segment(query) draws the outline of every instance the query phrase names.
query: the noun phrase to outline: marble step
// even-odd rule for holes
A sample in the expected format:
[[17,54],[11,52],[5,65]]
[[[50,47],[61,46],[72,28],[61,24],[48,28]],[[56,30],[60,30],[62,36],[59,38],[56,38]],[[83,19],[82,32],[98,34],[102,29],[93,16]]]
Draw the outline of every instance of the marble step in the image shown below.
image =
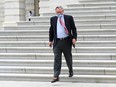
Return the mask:
[[[96,21],[101,20],[109,20],[114,19],[112,20],[116,19],[116,15],[80,15],[74,16],[73,14],[74,20],[84,20],[82,21],[87,20],[95,21],[96,19]],[[52,16],[43,16],[45,17],[39,16],[34,16],[36,17],[31,17],[31,21],[34,22],[39,22],[37,21],[42,22],[47,22],[45,21],[50,22],[50,17]]]
[[79,4],[75,3],[76,4],[70,4],[66,6],[70,7],[101,7],[112,6],[116,6],[116,2],[104,2],[100,3],[83,3]]
[[0,32],[0,36],[16,36],[21,35],[22,36],[35,35],[39,35],[48,34],[48,30],[1,30]]
[[[35,35],[31,36],[30,35],[26,36],[0,36],[0,41],[49,41],[49,38],[48,40],[49,36],[47,35]],[[80,41],[95,41],[93,40],[98,41],[112,41],[116,40],[116,35],[78,35],[77,40]]]
[[105,6],[103,7],[76,7],[64,8],[64,11],[68,12],[69,11],[104,11],[107,10],[105,11],[110,10],[116,10],[116,6],[111,6],[107,7],[109,6]]
[[[69,11],[64,13],[66,14],[75,16],[80,15],[95,15],[93,14],[98,15],[107,15],[105,14],[110,15],[112,15],[110,14],[115,15],[116,11],[116,10],[109,10],[107,11]],[[57,14],[53,13],[44,13],[41,15],[46,16],[53,16]]]
[[[14,74],[12,73],[17,74],[53,74],[53,67],[29,67],[15,66],[0,66],[0,73],[9,74]],[[73,67],[74,74],[77,75],[116,75],[116,68],[111,68],[97,67]],[[67,67],[62,67],[61,75],[67,74],[67,76],[69,72]]]
[[[0,32],[0,36],[25,36],[32,35],[30,36],[35,35],[48,35],[49,30],[1,30]],[[77,29],[78,36],[79,35],[116,35],[116,29],[85,29],[79,30]]]
[[3,22],[4,20],[4,18],[0,18],[0,22]]
[[1,18],[5,17],[4,16],[4,12],[1,12],[0,15]]
[[[53,60],[54,58],[54,54],[52,53],[0,53],[0,59],[11,60],[20,60],[18,59],[23,60]],[[74,61],[75,60],[116,60],[116,53],[72,53]],[[64,56],[62,54],[62,56],[64,60]]]
[[[0,6],[1,9],[2,7],[3,9],[4,5],[1,1]],[[2,0],[2,1],[3,1],[4,0]]]
[[4,0],[0,0],[0,3],[3,4],[4,2]]
[[110,2],[116,2],[113,0],[80,0],[79,3],[94,3],[107,2],[107,3]]
[[[3,53],[53,53],[53,49],[48,47],[41,47],[43,46],[39,47],[25,47],[21,46],[23,47],[0,47],[0,52]],[[111,46],[107,47],[97,47],[99,46],[93,47],[95,46],[86,47],[85,45],[85,48],[83,44],[82,46],[84,47],[79,47],[77,44],[75,50],[73,47],[72,52],[75,53],[116,53],[116,47],[109,47]]]
[[79,47],[115,47],[116,45],[115,46],[115,41],[77,41],[77,42],[76,46]]
[[[48,47],[48,41],[1,41],[0,43],[0,47],[42,47],[40,46]],[[90,41],[78,41],[77,39],[76,46],[79,47],[116,47],[116,41],[94,41],[96,40]]]
[[[75,75],[74,77],[70,78],[69,79],[68,75],[61,75],[60,78],[61,76],[60,82],[71,82],[86,83],[115,83],[116,81],[116,76],[114,75]],[[42,81],[47,82],[51,82],[51,80],[53,77],[53,75],[51,74],[0,74],[0,80],[5,81],[3,80],[7,81],[11,80],[9,81],[39,81],[44,82]]]
[[114,24],[101,24],[99,25],[100,24],[95,24],[91,25],[93,24],[87,24],[89,25],[85,24],[86,25],[83,24],[81,25],[77,25],[78,29],[115,29],[116,27],[116,25]]
[[[39,25],[41,26],[37,25],[29,25],[31,26],[26,25],[24,26],[13,26],[11,27],[7,26],[9,27],[4,27],[4,30],[49,30],[50,25]],[[116,27],[116,25],[114,24],[79,24],[81,25],[76,25],[76,26],[78,30],[87,29],[115,29]]]
[[116,37],[114,36],[116,35],[78,35],[78,36],[77,40],[80,41],[93,41],[91,40],[100,41],[114,41]]
[[[34,66],[32,67],[39,67],[37,66],[42,67],[53,67],[54,65],[54,60],[19,60],[21,59],[17,60],[5,60],[7,59],[3,60],[5,59],[2,60],[1,58],[0,62],[0,66],[10,66],[8,67],[13,66],[21,66],[19,67],[24,66],[22,67],[26,66],[30,67]],[[116,60],[73,60],[73,67],[103,67],[106,68],[104,67],[115,68],[116,66]],[[62,65],[63,67],[67,67],[66,62],[65,60],[62,60]]]
[[[66,8],[70,10],[66,10],[66,9],[64,9],[65,11],[64,12],[65,14],[68,14],[68,13],[88,13],[89,12],[89,13],[95,13],[96,12],[96,13],[103,12],[105,13],[105,12],[112,12],[112,13],[116,11],[116,9],[111,9],[111,8],[116,8],[116,7],[109,7],[109,9],[107,10],[106,9],[102,9],[104,7],[98,8],[103,10],[94,10],[94,9],[98,9],[97,7],[96,8],[93,8],[93,10],[89,10],[92,9],[91,7],[89,7],[87,8],[85,7],[85,8],[81,8],[81,10],[78,10],[78,9],[80,9],[80,8],[76,8],[76,7],[70,7],[70,8]],[[54,13],[54,12],[50,12],[50,13]],[[85,9],[88,9],[88,10],[85,10]],[[72,9],[72,10],[71,10]],[[77,10],[78,10],[78,11]]]
[[113,34],[112,35],[116,33],[115,30],[116,29],[84,29],[80,30],[76,29],[79,31],[77,31],[78,35],[108,35],[111,34],[109,35]]
[[[104,20],[75,20],[75,23],[77,26],[83,24],[116,24],[116,19],[112,20],[108,20],[110,19],[107,20],[107,19]],[[37,21],[36,22],[30,21],[31,22],[25,21],[19,22],[17,23],[19,27],[20,26],[30,25],[28,26],[33,25],[41,25],[39,26],[44,25],[50,25],[50,24],[49,20],[45,22]]]
[[4,9],[2,8],[0,8],[0,14],[2,14],[3,13],[4,15]]

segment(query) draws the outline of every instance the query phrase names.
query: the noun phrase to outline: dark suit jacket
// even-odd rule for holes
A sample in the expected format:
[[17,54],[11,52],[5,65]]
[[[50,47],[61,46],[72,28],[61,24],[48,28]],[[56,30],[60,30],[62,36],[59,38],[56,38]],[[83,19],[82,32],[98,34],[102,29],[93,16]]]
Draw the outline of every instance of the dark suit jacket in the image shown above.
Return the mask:
[[[68,15],[64,15],[64,18],[65,24],[69,32],[69,35],[71,40],[71,42],[73,38],[77,39],[77,33],[74,21],[72,16]],[[50,23],[49,36],[49,40],[50,42],[54,41],[54,47],[57,42],[57,21],[58,17],[56,16],[54,16],[50,18]]]

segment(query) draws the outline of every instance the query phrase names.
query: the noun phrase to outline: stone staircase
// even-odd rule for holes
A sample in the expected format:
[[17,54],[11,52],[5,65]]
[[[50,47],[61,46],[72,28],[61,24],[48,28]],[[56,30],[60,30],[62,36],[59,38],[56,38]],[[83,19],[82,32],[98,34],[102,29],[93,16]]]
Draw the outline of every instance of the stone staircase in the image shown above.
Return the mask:
[[4,0],[0,0],[0,26],[1,26],[4,20]]
[[[63,56],[63,60],[61,77],[61,81],[66,82],[82,82],[87,83],[85,82],[106,83],[115,83],[116,81],[116,27],[116,2],[113,0],[81,0],[79,4],[71,4],[66,6],[68,7],[64,9],[66,14],[70,14],[74,16],[75,22],[77,27],[78,37],[75,50],[73,47],[74,77],[70,78],[68,78],[68,70]],[[47,82],[51,81],[51,80],[53,76],[53,55],[52,48],[48,47],[48,37],[49,23],[49,19],[54,13],[50,12],[52,13],[46,13],[39,17],[32,17],[32,21],[30,22],[17,22],[18,26],[8,27],[4,27],[4,31],[0,31],[0,80],[6,80],[25,81],[47,81]]]

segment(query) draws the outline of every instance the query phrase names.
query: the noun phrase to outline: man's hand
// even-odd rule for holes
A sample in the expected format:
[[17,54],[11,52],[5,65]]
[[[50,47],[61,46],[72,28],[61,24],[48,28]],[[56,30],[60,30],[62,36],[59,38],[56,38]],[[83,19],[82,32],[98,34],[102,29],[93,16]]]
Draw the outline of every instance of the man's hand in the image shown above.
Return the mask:
[[48,43],[49,47],[52,47],[53,43],[54,42],[50,42]]
[[75,44],[76,44],[76,39],[72,39],[72,43]]

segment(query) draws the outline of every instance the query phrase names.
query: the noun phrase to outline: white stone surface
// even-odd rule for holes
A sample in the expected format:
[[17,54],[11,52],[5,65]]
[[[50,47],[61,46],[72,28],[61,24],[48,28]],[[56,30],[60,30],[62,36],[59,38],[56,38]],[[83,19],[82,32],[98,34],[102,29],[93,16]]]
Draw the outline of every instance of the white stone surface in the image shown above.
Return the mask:
[[[2,24],[4,20],[4,0],[0,0],[0,26],[2,26]],[[1,31],[1,27],[0,28]]]
[[70,83],[59,82],[53,83],[53,84],[49,82],[22,82],[8,81],[1,81],[0,83],[0,87],[116,87],[116,84],[111,84],[105,83],[107,84],[92,83],[72,83],[68,82]]
[[4,7],[5,9],[5,15],[4,13],[5,17],[4,22],[4,26],[10,25],[10,23],[13,24],[17,25],[15,23],[18,21],[24,21],[25,19],[25,0],[6,0],[4,1],[5,3]]
[[41,14],[44,13],[50,12],[54,12],[55,7],[58,6],[62,6],[66,8],[68,4],[69,4],[73,3],[71,4],[78,3],[78,0],[72,0],[74,1],[70,0],[40,0],[39,6],[40,6],[40,15],[43,16]]
[[[74,16],[76,27],[77,25],[78,33],[78,39],[75,50],[73,47],[74,71],[74,77],[70,78],[68,78],[68,70],[66,66],[66,63],[63,56],[63,65],[61,74],[60,78],[60,82],[53,84],[50,83],[51,80],[53,76],[53,61],[54,63],[52,49],[48,47],[48,29],[49,17],[51,17],[52,12],[45,14],[44,17],[33,17],[33,20],[30,22],[21,22],[20,26],[4,27],[4,31],[0,31],[0,67],[0,80],[3,81],[36,81],[43,81],[43,82],[47,81],[47,83],[33,82],[35,84],[34,85],[30,83],[26,82],[17,82],[19,83],[11,82],[9,86],[13,87],[13,85],[21,87],[21,86],[30,87],[28,86],[35,87],[37,86],[42,87],[53,87],[51,86],[60,87],[60,86],[67,87],[76,87],[89,87],[93,87],[93,85],[96,87],[101,87],[110,86],[107,84],[90,84],[70,83],[67,82],[82,82],[87,83],[85,82],[104,83],[116,83],[116,68],[115,70],[116,64],[116,24],[115,26],[116,20],[116,16],[114,15],[116,12],[115,8],[112,7],[116,5],[116,3],[112,2],[112,3],[107,2],[103,2],[106,0],[102,0],[98,2],[95,0],[94,4],[88,0],[86,0],[90,2],[89,3],[84,1],[84,5],[82,1],[81,4],[74,3],[76,4],[72,4],[71,0],[67,0],[65,4],[70,2],[70,6],[69,4],[68,7],[62,6],[67,9],[66,14],[70,13]],[[46,0],[41,0],[44,6],[43,5],[43,10],[44,12],[46,7],[50,12],[50,1]],[[12,12],[6,9],[7,14],[9,14],[5,16],[9,18],[9,17],[12,13]],[[6,83],[6,82],[3,83],[5,84],[0,83],[0,87],[5,87]],[[58,3],[58,1],[62,1],[60,0],[56,1],[54,1],[54,5],[56,2],[60,5],[63,3]],[[15,11],[13,5],[11,8],[16,12],[18,12],[16,9]],[[22,7],[18,6],[20,7],[14,5],[17,9]],[[14,1],[13,2],[16,0],[8,0],[8,2]],[[29,1],[28,4],[32,2],[33,1]],[[62,83],[63,81],[68,83]],[[20,12],[23,14],[23,11]],[[43,22],[47,22],[47,24],[45,23]],[[29,9],[31,8],[30,6]],[[113,8],[114,10],[111,9]]]

